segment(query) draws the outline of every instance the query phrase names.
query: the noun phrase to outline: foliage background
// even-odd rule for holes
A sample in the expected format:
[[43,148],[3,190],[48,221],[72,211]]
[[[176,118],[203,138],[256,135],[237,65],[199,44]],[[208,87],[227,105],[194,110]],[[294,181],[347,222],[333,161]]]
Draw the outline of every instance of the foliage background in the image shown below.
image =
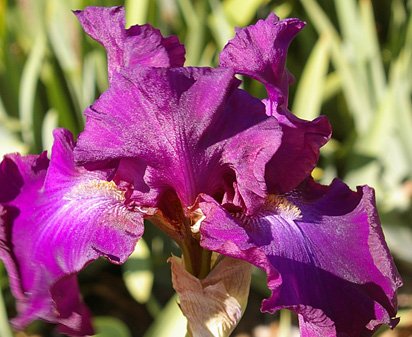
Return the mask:
[[[412,336],[412,79],[412,1],[404,0],[189,0],[132,0],[128,1],[44,0],[0,0],[0,155],[11,152],[36,153],[51,147],[53,127],[63,126],[78,134],[85,124],[81,113],[107,87],[104,49],[85,35],[70,10],[92,5],[126,5],[128,24],[150,22],[166,35],[177,34],[187,49],[187,65],[216,65],[219,52],[234,33],[234,27],[250,24],[274,11],[281,17],[298,17],[307,21],[307,26],[294,41],[289,52],[288,67],[296,77],[296,83],[291,89],[290,105],[294,113],[305,119],[312,119],[321,114],[329,116],[334,132],[333,139],[323,148],[321,160],[313,175],[323,183],[329,183],[334,176],[342,178],[352,187],[366,183],[376,188],[379,208],[387,239],[405,283],[399,294],[401,324],[393,331],[381,331],[382,336]],[[186,323],[180,314],[171,288],[169,267],[166,262],[171,252],[178,254],[177,247],[148,223],[144,238],[127,264],[119,268],[101,260],[89,266],[79,275],[83,296],[93,312],[98,333],[100,337],[157,336],[184,336]],[[254,274],[248,309],[235,334],[288,337],[296,334],[296,318],[286,312],[271,316],[259,313],[260,300],[267,295],[264,276],[258,270]],[[0,303],[0,336],[7,337],[13,336],[6,319],[16,314],[5,271],[0,265],[1,294]],[[37,321],[25,333],[41,336],[58,336],[53,327]],[[257,96],[265,96],[263,88],[254,81],[245,81],[244,86]]]

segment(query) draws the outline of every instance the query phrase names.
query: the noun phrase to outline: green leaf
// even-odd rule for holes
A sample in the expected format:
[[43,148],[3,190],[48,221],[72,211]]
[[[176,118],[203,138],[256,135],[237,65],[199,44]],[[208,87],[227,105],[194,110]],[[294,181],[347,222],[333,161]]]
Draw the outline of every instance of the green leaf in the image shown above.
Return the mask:
[[[406,46],[395,65],[396,69],[394,77],[391,77],[391,84],[394,95],[394,99],[397,104],[393,106],[393,116],[396,132],[401,142],[404,152],[404,156],[408,161],[408,166],[412,168],[412,143],[411,139],[412,129],[412,105],[411,101],[412,91],[412,85],[410,76],[412,76],[410,69],[412,61],[412,50],[411,46]],[[412,172],[410,171],[409,177],[412,178]]]
[[5,125],[1,124],[0,125],[0,159],[1,161],[3,155],[14,152],[27,153],[28,149],[27,146],[18,139],[15,134],[10,131]]
[[[369,91],[369,80],[366,73],[366,68],[362,66],[360,55],[363,55],[361,50],[354,48],[355,42],[358,38],[352,33],[352,29],[348,27],[344,28],[351,31],[345,34],[349,37],[353,37],[354,41],[342,41],[333,25],[326,14],[315,0],[301,0],[305,10],[306,11],[319,34],[328,34],[331,39],[331,43],[332,61],[342,80],[342,86],[348,106],[355,120],[355,124],[359,133],[363,134],[368,131],[374,111],[371,103]],[[345,23],[346,27],[350,23]]]
[[[351,189],[356,189],[357,186],[363,185],[367,185],[372,186],[376,189],[381,191],[381,186],[380,182],[378,178],[382,168],[381,164],[377,160],[373,160],[358,167],[353,167],[344,178],[345,178],[345,183],[348,184]],[[381,195],[378,192],[377,195]]]
[[47,30],[52,49],[64,71],[71,73],[80,71],[80,59],[78,51],[79,47],[80,27],[75,17],[72,13],[70,3],[61,1],[49,0],[47,2],[46,14]]
[[[91,105],[96,98],[96,85],[98,81],[97,76],[97,72],[101,73],[103,69],[98,69],[100,63],[105,63],[99,61],[100,51],[96,50],[89,53],[84,57],[83,75],[82,88],[82,95],[81,110],[85,109],[87,106]],[[106,65],[100,66],[104,69],[106,69]],[[106,79],[105,86],[106,84],[107,80]],[[102,72],[105,73],[105,71]]]
[[3,337],[13,337],[13,336],[8,320],[6,309],[2,292],[1,288],[0,291],[0,335]]
[[107,60],[103,52],[99,51],[94,55],[95,60],[96,74],[96,79],[97,87],[100,92],[107,90],[108,86]]
[[291,2],[285,2],[281,4],[277,4],[270,10],[273,12],[279,17],[282,19],[286,18],[290,16],[294,8]]
[[40,34],[44,34],[45,16],[45,0],[40,0],[36,1],[20,1],[16,2],[18,19],[16,22],[17,25],[16,30],[19,35],[20,43],[24,49],[29,50],[32,48],[36,41],[36,37]]
[[[412,250],[409,248],[412,247],[412,232],[410,228],[404,228],[400,222],[397,226],[384,226],[385,232],[385,237],[392,252],[399,258],[412,264]],[[393,224],[393,219],[391,219],[389,223]]]
[[47,153],[51,153],[51,149],[54,141],[53,135],[53,131],[57,126],[58,128],[58,114],[54,109],[50,109],[46,114],[43,121],[42,130],[42,140],[43,148],[49,152]]
[[125,0],[126,16],[126,26],[128,27],[132,25],[139,24],[141,25],[147,23],[147,18],[150,0]]
[[408,13],[403,0],[391,0],[391,17],[390,24],[388,29],[388,33],[389,49],[391,53],[397,53],[400,47],[404,44],[406,45],[402,39],[402,34],[399,33],[402,32],[405,23],[408,17],[412,17]]
[[267,282],[267,278],[265,272],[258,268],[254,267],[252,270],[251,287],[254,291],[265,297],[271,296],[270,295],[270,290],[268,289]]
[[20,131],[21,127],[20,122],[17,118],[10,117],[6,111],[2,100],[0,95],[0,125],[7,129],[7,130],[15,132]]
[[210,5],[212,9],[212,13],[209,17],[209,25],[215,38],[218,43],[218,48],[221,49],[225,46],[229,39],[231,39],[234,35],[234,28],[229,22],[223,7],[219,1],[215,0],[209,0]]
[[323,91],[323,101],[326,101],[337,94],[337,93],[341,91],[342,87],[342,80],[338,73],[335,71],[336,72],[329,73],[325,80]]
[[385,72],[376,30],[376,22],[374,16],[372,4],[370,0],[364,0],[360,2],[360,14],[365,34],[362,43],[365,53],[367,53],[367,57],[370,64],[371,79],[369,82],[373,91],[373,98],[377,104],[384,93],[386,84]]
[[140,239],[136,246],[134,251],[124,265],[122,266],[123,270],[123,276],[126,286],[133,297],[140,303],[145,303],[150,299],[153,283],[153,275],[150,251],[147,245],[143,239]]
[[297,88],[292,111],[298,116],[304,119],[311,120],[319,116],[322,104],[324,88],[330,60],[330,37],[327,35],[322,35],[316,44],[307,62]]
[[94,320],[94,326],[97,332],[93,337],[130,337],[132,336],[129,330],[125,324],[121,321],[115,318],[111,317],[96,317]]
[[356,46],[360,46],[362,37],[362,34],[359,33],[362,32],[362,27],[360,26],[359,13],[357,6],[356,0],[344,0],[346,1],[339,0],[335,0],[336,11],[344,40]]
[[[82,95],[82,83],[80,45],[80,26],[77,21],[71,10],[73,5],[73,1],[65,1],[47,0],[46,14],[47,32],[53,52],[64,74],[64,80],[69,90],[61,97],[66,96],[66,101],[71,101],[75,104],[69,104],[65,103],[66,107],[65,110],[70,110],[69,114],[62,117],[62,104],[60,104],[59,111],[61,120],[66,121],[71,119],[74,125],[66,124],[62,124],[77,134],[76,124],[81,124],[82,118],[77,108],[81,107],[83,102]],[[54,77],[58,79],[57,72],[55,71]],[[58,84],[61,88],[63,84]]]
[[[0,40],[2,44],[3,42],[5,37],[6,29],[6,18],[7,8],[7,4],[6,0],[0,0]],[[4,56],[2,54],[3,52],[3,48],[1,48],[0,53],[0,58]]]
[[207,0],[200,0],[193,4],[190,0],[177,0],[187,26],[187,34],[185,42],[186,50],[186,65],[190,66],[194,66],[198,65],[202,55],[205,41],[206,29],[207,7]]
[[[381,98],[377,111],[366,135],[360,139],[358,148],[366,153],[380,157],[385,166],[385,172],[393,182],[396,176],[398,183],[411,171],[406,168],[412,166],[412,143],[409,138],[412,132],[412,106],[410,101],[411,91],[410,68],[412,51],[409,46],[405,46],[396,61],[392,63],[390,70],[389,81],[387,88]],[[386,155],[391,150],[391,156]],[[399,155],[395,156],[399,150]]]
[[22,134],[24,142],[28,144],[34,144],[34,138],[33,127],[34,105],[37,85],[46,51],[46,38],[41,30],[36,37],[35,42],[23,70],[20,87],[19,96],[19,112],[22,128]]
[[259,7],[264,5],[264,4],[268,3],[268,0],[224,0],[223,5],[224,11],[228,19],[233,25],[242,27],[250,23],[253,18],[254,18]]
[[178,300],[175,294],[169,301],[164,308],[157,317],[154,322],[145,334],[144,337],[183,337],[186,335],[187,325],[187,320],[183,315],[177,303]]
[[66,88],[62,82],[62,78],[58,76],[57,66],[54,62],[54,64],[47,63],[43,65],[42,76],[43,82],[46,87],[49,106],[58,114],[59,125],[68,129],[75,133],[78,133],[78,128],[75,114],[72,110],[72,105],[70,104],[70,100]]

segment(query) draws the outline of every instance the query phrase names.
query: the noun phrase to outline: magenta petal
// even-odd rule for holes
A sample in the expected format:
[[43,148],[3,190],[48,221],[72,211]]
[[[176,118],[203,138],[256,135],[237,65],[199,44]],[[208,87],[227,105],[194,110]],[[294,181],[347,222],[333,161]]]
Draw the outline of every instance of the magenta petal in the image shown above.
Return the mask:
[[[21,194],[23,190],[29,194],[34,194],[42,187],[46,174],[49,162],[45,152],[39,155],[20,156],[19,154],[14,154],[6,155],[0,165],[0,174],[1,188],[0,193],[1,197],[0,202],[0,257],[7,269],[10,276],[10,285],[14,295],[18,299],[24,299],[24,291],[21,287],[18,275],[19,273],[15,258],[10,241],[11,230],[10,225],[13,219],[20,211],[13,205],[8,204]],[[27,181],[31,184],[26,185]]]
[[[282,129],[282,141],[278,150],[267,165],[265,177],[269,193],[286,193],[297,187],[302,181],[308,177],[318,162],[320,149],[330,138],[331,134],[331,127],[328,120],[325,116],[321,116],[312,121],[308,121],[300,119],[287,111],[280,113],[273,111],[275,117],[278,121]],[[270,101],[264,100],[267,112],[269,111]]]
[[49,163],[46,152],[44,152],[39,155],[28,155],[23,157],[18,154],[14,154],[6,155],[0,165],[0,203],[4,203],[13,200],[19,193],[24,183],[22,175],[35,184],[34,188],[38,188],[43,183]]
[[288,308],[298,313],[302,336],[309,337],[327,337],[346,336],[352,337],[371,336],[380,324],[396,325],[396,290],[402,284],[385,242],[376,209],[373,190],[366,186],[353,193],[345,184],[336,180],[328,187],[319,185],[309,180],[298,189],[284,197],[271,196],[259,212],[250,217],[238,214],[232,215],[209,197],[205,197],[200,206],[206,217],[201,226],[201,243],[203,247],[233,257],[245,260],[265,270],[268,275],[268,286],[272,292],[272,296],[263,302],[262,310],[272,312],[284,308]]
[[[0,236],[0,256],[5,263],[10,277],[12,291],[17,300],[18,317],[13,320],[16,327],[22,328],[35,319],[43,319],[47,321],[58,323],[61,331],[74,336],[84,336],[92,333],[88,311],[80,298],[75,274],[91,261],[103,256],[115,263],[122,263],[130,254],[143,231],[143,221],[141,215],[130,210],[124,205],[124,195],[113,183],[105,180],[105,174],[101,172],[90,172],[74,166],[73,153],[74,142],[70,132],[61,129],[54,132],[55,137],[50,164],[46,172],[45,157],[9,155],[2,164],[12,167],[1,171],[1,179],[7,180],[3,172],[14,172],[13,179],[19,173],[21,184],[19,194],[12,200],[2,202],[3,212]],[[17,165],[18,172],[14,171]]]
[[270,98],[274,105],[274,109],[280,111],[287,107],[288,97],[288,87],[292,77],[285,67],[287,52],[289,45],[295,36],[304,26],[304,22],[297,19],[289,19],[281,20],[272,13],[266,20],[259,20],[256,24],[243,28],[237,29],[235,38],[231,39],[220,54],[220,66],[225,67],[233,68],[237,73],[249,76],[263,83],[266,87]]
[[109,81],[113,77],[113,73],[118,71],[123,68],[139,66],[166,67],[174,67],[183,66],[185,59],[185,49],[176,36],[172,36],[165,38],[161,35],[160,31],[147,24],[143,25],[136,25],[126,29],[125,13],[123,7],[113,7],[109,8],[101,7],[88,7],[84,10],[74,12],[82,25],[86,33],[105,47],[108,55]]
[[276,119],[265,115],[264,104],[236,87],[238,83],[230,69],[184,68],[167,69],[161,68],[147,68],[116,77],[111,86],[86,112],[86,129],[80,136],[75,152],[76,158],[80,163],[89,165],[99,163],[106,165],[115,161],[120,161],[119,171],[135,188],[134,196],[140,203],[151,206],[156,205],[159,196],[169,190],[175,191],[184,206],[191,206],[200,192],[215,196],[227,192],[226,186],[232,184],[236,178],[239,190],[246,204],[251,204],[251,195],[263,196],[266,190],[264,179],[265,166],[278,148],[282,134]]
[[235,37],[226,46],[220,56],[220,66],[231,68],[237,73],[249,76],[261,82],[265,85],[269,95],[269,99],[264,101],[267,114],[276,118],[281,126],[283,135],[280,147],[266,167],[265,179],[269,193],[283,193],[289,191],[297,186],[308,176],[315,166],[319,157],[319,150],[328,140],[331,133],[330,126],[326,118],[322,117],[312,122],[304,121],[297,118],[287,110],[288,100],[288,88],[291,77],[285,66],[288,47],[294,37],[303,28],[304,23],[297,19],[280,20],[272,13],[266,20],[260,20],[255,24],[242,29],[238,29]]

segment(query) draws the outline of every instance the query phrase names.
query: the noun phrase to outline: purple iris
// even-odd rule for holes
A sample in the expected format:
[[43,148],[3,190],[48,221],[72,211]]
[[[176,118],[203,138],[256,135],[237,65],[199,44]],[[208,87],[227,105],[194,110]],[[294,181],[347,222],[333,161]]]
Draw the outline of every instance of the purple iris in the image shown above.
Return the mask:
[[[59,129],[54,132],[55,139],[50,161],[45,154],[24,156],[16,154],[7,155],[0,165],[0,257],[6,265],[19,316],[12,321],[18,329],[37,319],[57,323],[61,331],[73,336],[84,336],[92,333],[89,314],[79,295],[76,274],[90,262],[102,256],[114,263],[124,263],[143,233],[143,220],[147,219],[170,235],[182,248],[187,270],[199,278],[205,277],[210,270],[211,251],[246,261],[266,271],[271,296],[263,302],[261,310],[272,313],[282,308],[293,310],[299,317],[301,335],[305,337],[344,336],[370,336],[381,324],[396,325],[396,290],[402,283],[385,242],[376,208],[373,190],[365,185],[354,192],[337,179],[328,187],[314,182],[310,175],[319,157],[319,149],[330,137],[330,124],[322,117],[311,122],[298,119],[287,110],[288,87],[292,77],[285,68],[287,50],[291,41],[305,24],[297,19],[280,20],[272,15],[252,26],[240,29],[220,54],[220,66],[216,68],[184,68],[184,48],[175,37],[163,38],[159,31],[146,24],[125,29],[124,9],[91,7],[75,13],[88,34],[107,49],[110,87],[86,112],[86,126],[76,144],[68,131]],[[259,100],[240,88],[236,73],[248,76],[264,84],[268,93],[268,99]]]

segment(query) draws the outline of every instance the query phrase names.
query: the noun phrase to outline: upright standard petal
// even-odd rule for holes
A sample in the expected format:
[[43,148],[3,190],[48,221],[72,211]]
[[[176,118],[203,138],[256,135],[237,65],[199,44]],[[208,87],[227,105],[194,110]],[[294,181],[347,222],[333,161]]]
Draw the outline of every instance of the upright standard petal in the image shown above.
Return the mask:
[[[10,275],[12,291],[17,300],[18,317],[12,321],[17,328],[22,328],[36,318],[58,323],[61,331],[72,336],[84,336],[92,333],[88,311],[80,299],[76,275],[85,265],[101,256],[108,258],[111,262],[122,263],[133,250],[135,244],[143,232],[142,216],[124,205],[124,193],[117,188],[113,182],[108,182],[103,172],[90,172],[74,166],[73,151],[74,144],[72,136],[67,130],[55,130],[55,137],[50,164],[47,170],[42,155],[38,158],[14,155],[8,156],[2,164],[12,168],[1,170],[1,179],[7,181],[5,173],[14,172],[12,184],[20,180],[19,193],[12,199],[1,203],[7,214],[3,218],[0,236],[0,256],[3,260]],[[14,175],[20,175],[20,179],[16,180]]]
[[269,99],[263,100],[268,115],[276,118],[281,126],[283,135],[281,146],[266,168],[265,179],[270,193],[284,193],[296,187],[308,176],[315,166],[319,157],[319,150],[329,139],[331,132],[330,125],[325,117],[320,117],[312,122],[300,120],[287,110],[288,102],[288,88],[291,77],[285,66],[288,47],[294,37],[303,28],[304,23],[297,19],[280,20],[272,13],[266,20],[259,20],[256,24],[237,30],[236,36],[227,44],[220,56],[220,66],[231,68],[237,73],[249,76],[263,83],[268,91]]
[[273,103],[274,111],[283,110],[287,107],[288,97],[288,87],[293,77],[289,73],[285,68],[287,52],[289,45],[295,36],[304,26],[304,22],[297,19],[290,19],[280,20],[277,16],[272,13],[266,20],[259,20],[256,24],[243,28],[237,29],[235,38],[231,39],[220,54],[220,66],[225,67],[233,68],[237,73],[249,76],[263,83],[268,91],[269,97]]
[[[282,141],[278,150],[267,165],[265,177],[268,190],[269,193],[281,194],[290,191],[298,186],[307,177],[308,177],[317,164],[320,153],[320,148],[331,138],[331,127],[328,120],[325,116],[321,116],[312,121],[308,121],[300,119],[287,111],[281,113],[275,112],[273,116],[277,119],[282,129]],[[270,100],[263,100],[266,106],[266,110],[268,114],[272,113],[270,109],[271,104]]]
[[185,59],[185,49],[176,36],[172,36],[165,38],[161,35],[160,31],[148,24],[142,25],[135,25],[127,29],[125,27],[126,23],[124,9],[123,7],[88,7],[84,10],[80,11],[74,11],[86,33],[105,47],[108,55],[108,62],[109,80],[111,81],[113,74],[123,68],[140,66],[163,67],[176,67],[183,66]]
[[284,308],[291,309],[299,314],[301,333],[303,337],[333,337],[340,336],[359,337],[370,336],[381,324],[396,325],[396,290],[402,283],[386,246],[376,210],[373,190],[365,186],[353,192],[344,184],[336,180],[328,187],[322,186],[308,180],[298,189],[286,196],[270,196],[259,212],[252,216],[245,216],[230,212],[206,197],[200,206],[205,216],[200,228],[202,247],[230,256],[245,260],[265,270],[268,275],[268,286],[272,292],[271,297],[263,302],[261,310],[272,312]]
[[116,77],[111,86],[86,112],[87,120],[85,130],[80,136],[75,152],[77,162],[94,166],[99,163],[120,162],[118,172],[124,172],[123,178],[133,184],[134,196],[139,203],[149,206],[156,206],[161,195],[169,191],[175,192],[184,207],[191,207],[199,193],[206,193],[220,199],[236,181],[237,187],[245,203],[252,204],[250,195],[264,196],[266,187],[264,180],[265,165],[277,150],[281,136],[277,120],[265,115],[263,104],[245,92],[236,88],[238,84],[231,69],[183,68],[166,69],[162,68],[145,68]]

